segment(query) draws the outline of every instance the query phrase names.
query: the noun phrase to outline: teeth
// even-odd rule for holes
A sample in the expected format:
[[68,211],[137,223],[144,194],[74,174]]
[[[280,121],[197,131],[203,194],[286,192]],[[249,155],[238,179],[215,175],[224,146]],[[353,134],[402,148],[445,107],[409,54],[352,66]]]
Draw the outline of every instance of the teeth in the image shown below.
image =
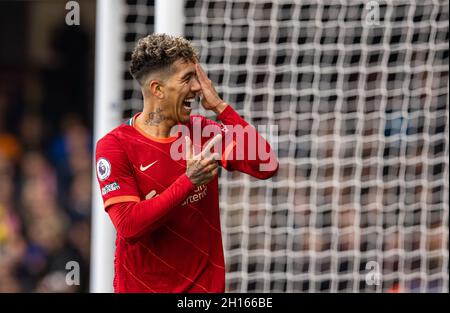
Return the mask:
[[195,101],[195,97],[193,98],[185,99],[184,102],[184,109],[190,112],[192,110],[191,106],[194,101]]

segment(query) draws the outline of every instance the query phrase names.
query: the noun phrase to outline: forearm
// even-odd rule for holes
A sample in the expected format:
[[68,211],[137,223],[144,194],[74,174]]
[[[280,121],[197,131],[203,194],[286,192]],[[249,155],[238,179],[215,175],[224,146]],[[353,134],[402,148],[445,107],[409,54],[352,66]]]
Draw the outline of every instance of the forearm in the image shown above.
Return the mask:
[[[226,127],[232,127],[225,133],[225,137],[228,136],[225,141],[225,148],[224,163],[229,164],[229,168],[236,169],[260,179],[266,179],[272,177],[276,172],[278,168],[278,161],[276,156],[270,145],[257,131],[254,127],[250,125],[230,106],[226,106],[218,117]],[[231,149],[226,149],[230,144],[235,147]]]
[[157,229],[164,222],[166,217],[187,198],[190,193],[194,188],[194,186],[186,175],[182,175],[167,189],[158,196],[137,203],[133,202],[118,203],[110,206],[108,209],[109,214],[118,234],[126,239],[132,240],[137,238],[150,231]]
[[[202,105],[206,110],[212,110],[218,115],[218,119],[222,121],[224,125],[235,126],[239,125],[244,127],[252,138],[257,138],[251,141],[238,135],[236,139],[229,141],[225,140],[224,155],[222,159],[222,165],[228,169],[236,169],[240,171],[251,175],[258,178],[265,179],[274,175],[278,168],[278,161],[269,144],[257,132],[253,127],[249,126],[247,122],[240,117],[236,112],[219,97],[212,83],[199,63],[196,63],[196,72],[203,96]],[[240,146],[244,145],[244,158],[239,160],[231,159],[228,164],[227,154],[228,150],[233,151],[233,144],[238,144],[238,150]],[[254,154],[256,158],[252,158]]]

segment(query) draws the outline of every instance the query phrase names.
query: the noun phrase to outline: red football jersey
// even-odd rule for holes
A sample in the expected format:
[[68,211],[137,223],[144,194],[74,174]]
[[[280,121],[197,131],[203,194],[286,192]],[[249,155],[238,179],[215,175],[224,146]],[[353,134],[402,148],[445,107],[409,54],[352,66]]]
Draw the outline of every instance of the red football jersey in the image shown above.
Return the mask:
[[[112,206],[125,203],[138,203],[150,199],[158,202],[158,197],[169,203],[170,208],[158,222],[158,227],[153,226],[135,238],[128,238],[117,228],[114,287],[115,292],[223,292],[225,288],[225,278],[224,257],[222,244],[218,192],[218,176],[207,184],[195,187],[186,176],[186,160],[174,158],[173,145],[184,139],[181,131],[173,137],[163,139],[151,137],[143,132],[134,122],[136,116],[113,130],[98,141],[96,149],[96,169],[105,208],[107,212]],[[233,150],[234,142],[223,148],[221,165],[229,170],[236,169],[258,177],[260,173],[252,163],[245,160],[227,161],[227,155]],[[248,125],[229,105],[219,117],[223,123]],[[226,130],[224,126],[197,115],[191,117],[191,122],[186,125],[191,131],[197,122],[201,128],[213,124],[223,135]],[[170,195],[163,198],[159,196],[175,182],[179,185],[172,191],[176,193],[183,193],[183,200],[172,204]],[[273,175],[277,167],[260,178],[267,178]],[[212,137],[201,139],[201,146]],[[117,227],[117,216],[113,221]]]

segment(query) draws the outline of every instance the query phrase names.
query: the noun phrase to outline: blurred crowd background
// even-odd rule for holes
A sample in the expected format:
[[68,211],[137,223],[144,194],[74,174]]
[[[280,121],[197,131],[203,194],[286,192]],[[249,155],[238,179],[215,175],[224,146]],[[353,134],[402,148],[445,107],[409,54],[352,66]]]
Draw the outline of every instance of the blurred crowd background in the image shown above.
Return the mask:
[[[81,19],[79,26],[67,26],[65,20],[65,1],[0,1],[0,231],[0,292],[88,292],[89,280],[91,185],[92,125],[95,33],[95,1],[80,1]],[[65,284],[66,264],[71,261],[79,262],[80,270],[80,285]]]

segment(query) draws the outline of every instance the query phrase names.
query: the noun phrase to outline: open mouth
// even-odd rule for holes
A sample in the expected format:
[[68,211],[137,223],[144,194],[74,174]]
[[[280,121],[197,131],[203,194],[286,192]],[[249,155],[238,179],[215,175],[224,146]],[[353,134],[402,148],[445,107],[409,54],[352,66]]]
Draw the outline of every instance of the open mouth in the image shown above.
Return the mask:
[[191,97],[193,98],[186,98],[183,103],[183,107],[187,110],[189,111],[192,110],[192,104],[195,100],[195,97]]

